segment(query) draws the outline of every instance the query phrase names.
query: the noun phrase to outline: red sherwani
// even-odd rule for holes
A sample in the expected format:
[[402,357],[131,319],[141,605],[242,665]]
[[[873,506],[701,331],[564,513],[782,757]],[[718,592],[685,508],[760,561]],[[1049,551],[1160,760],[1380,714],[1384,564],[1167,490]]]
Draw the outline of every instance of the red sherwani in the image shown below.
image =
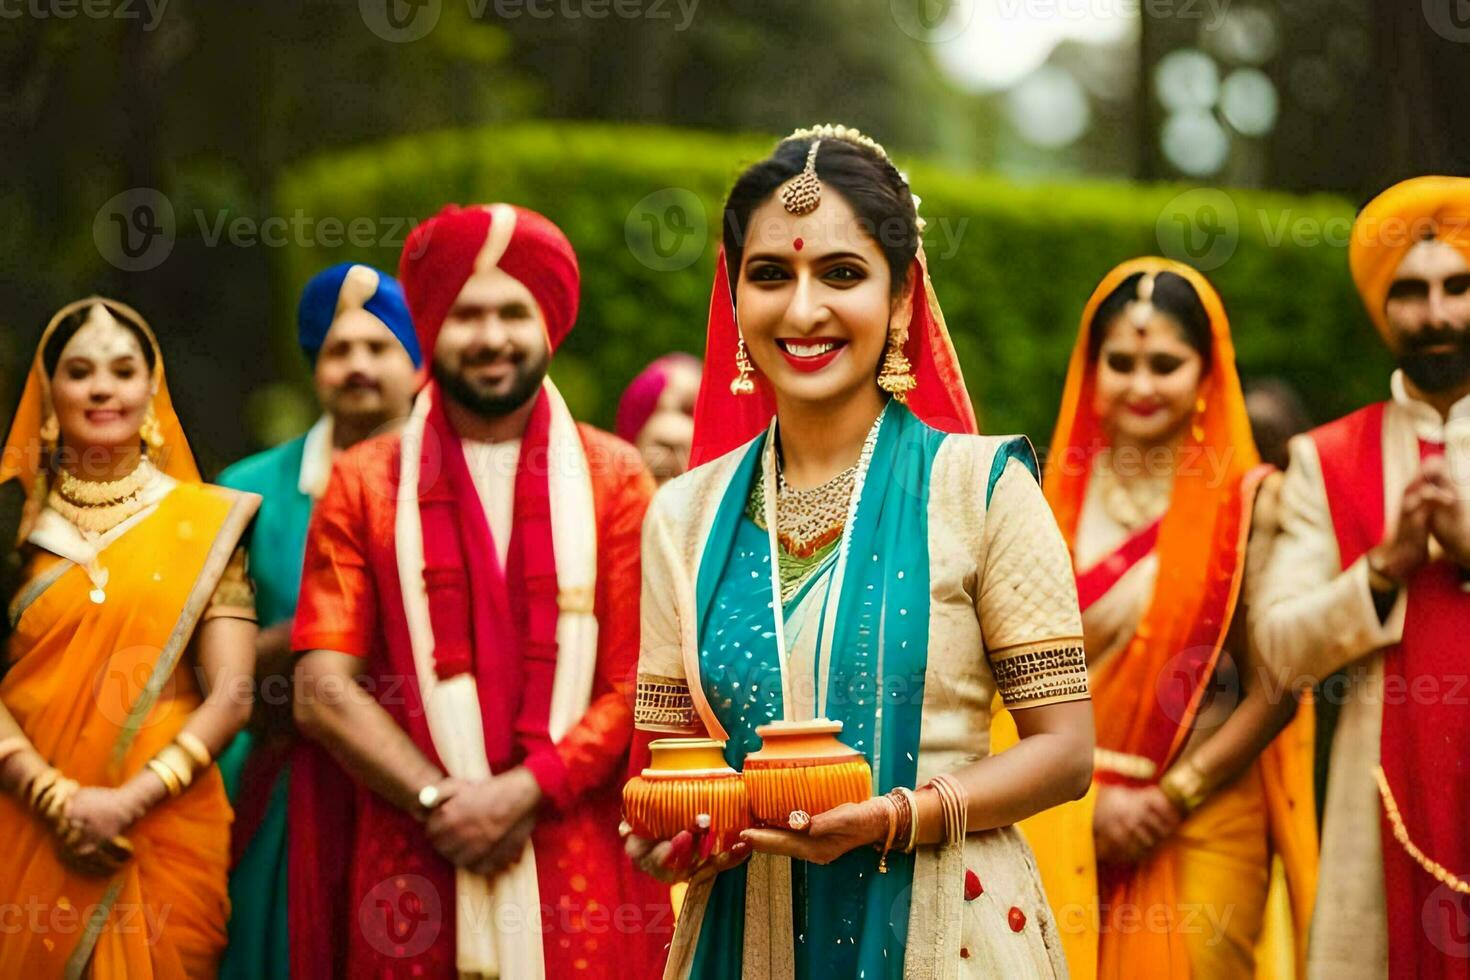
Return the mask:
[[[640,532],[654,483],[633,449],[609,434],[578,424],[593,487],[596,516],[598,657],[588,710],[549,754],[544,749],[550,690],[516,683],[522,664],[496,665],[508,684],[491,698],[507,710],[485,714],[486,750],[492,771],[498,773],[523,763],[541,745],[531,768],[547,797],[533,835],[540,892],[545,966],[547,977],[649,978],[659,974],[673,925],[667,890],[631,867],[617,834],[621,787],[632,729],[632,702],[639,645]],[[293,644],[296,650],[332,649],[369,659],[362,682],[427,757],[442,765],[433,747],[415,677],[394,549],[400,438],[393,434],[364,442],[342,455],[311,523]],[[363,787],[356,788],[356,818],[345,893],[330,915],[347,917],[345,950],[332,953],[333,968],[353,977],[455,978],[455,869],[432,848],[419,822]],[[298,928],[293,914],[292,945],[328,942],[331,929]],[[466,592],[467,578],[434,587]],[[317,835],[340,833],[346,829],[318,826]]]

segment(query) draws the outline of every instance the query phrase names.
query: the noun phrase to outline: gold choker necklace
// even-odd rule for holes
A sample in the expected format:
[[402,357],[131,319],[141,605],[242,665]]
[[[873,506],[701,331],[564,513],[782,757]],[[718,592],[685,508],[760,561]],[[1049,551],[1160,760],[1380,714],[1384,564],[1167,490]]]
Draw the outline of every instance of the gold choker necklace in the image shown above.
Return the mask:
[[86,534],[104,534],[145,507],[143,492],[159,473],[145,455],[132,472],[119,480],[103,482],[81,480],[63,469],[48,498],[47,505]]

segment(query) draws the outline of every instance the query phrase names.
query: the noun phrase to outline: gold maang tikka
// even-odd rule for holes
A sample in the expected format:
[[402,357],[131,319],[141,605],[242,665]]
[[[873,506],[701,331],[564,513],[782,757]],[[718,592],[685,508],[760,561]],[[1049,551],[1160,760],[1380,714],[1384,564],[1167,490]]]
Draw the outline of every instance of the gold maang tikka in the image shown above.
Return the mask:
[[1138,331],[1144,331],[1155,310],[1152,299],[1155,282],[1155,274],[1146,272],[1140,280],[1137,288],[1136,299],[1129,303],[1127,307],[1127,313],[1129,320]]
[[813,139],[810,145],[803,170],[788,182],[780,191],[780,199],[787,212],[797,216],[809,214],[819,206],[821,198],[821,185],[816,173],[816,159],[821,139]]

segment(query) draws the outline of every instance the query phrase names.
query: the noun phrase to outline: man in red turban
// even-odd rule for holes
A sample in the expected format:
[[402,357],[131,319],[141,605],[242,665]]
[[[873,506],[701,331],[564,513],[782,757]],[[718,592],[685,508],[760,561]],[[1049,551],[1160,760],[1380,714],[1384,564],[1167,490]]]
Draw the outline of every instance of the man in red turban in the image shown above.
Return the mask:
[[[362,443],[340,457],[311,525],[292,647],[299,651],[296,717],[360,782],[346,891],[292,913],[293,975],[539,978],[652,976],[659,972],[672,923],[667,894],[631,869],[618,838],[620,786],[632,730],[632,688],[639,641],[639,532],[654,483],[633,449],[614,437],[574,421],[546,372],[552,355],[575,323],[580,282],[575,254],[562,232],[543,215],[500,203],[486,207],[447,207],[409,236],[399,274],[431,376],[402,432]],[[304,810],[326,813],[332,801],[301,799]],[[292,826],[318,826],[308,813]]]
[[1283,685],[1323,681],[1322,695],[1342,706],[1334,738],[1322,828],[1321,870],[1308,953],[1308,976],[1346,980],[1388,977],[1470,978],[1470,714],[1465,673],[1470,666],[1470,349],[1470,179],[1425,176],[1394,185],[1366,206],[1354,225],[1348,261],[1366,309],[1400,366],[1390,380],[1392,396],[1293,440],[1279,504],[1279,529],[1253,617],[1256,640]]

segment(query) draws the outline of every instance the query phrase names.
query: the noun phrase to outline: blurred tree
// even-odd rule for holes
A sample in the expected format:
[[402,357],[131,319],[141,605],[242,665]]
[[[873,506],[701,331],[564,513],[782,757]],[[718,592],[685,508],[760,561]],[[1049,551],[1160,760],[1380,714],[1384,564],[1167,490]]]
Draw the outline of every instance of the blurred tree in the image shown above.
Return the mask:
[[[293,4],[284,0],[239,4],[176,1],[161,5],[156,19],[142,2],[104,8],[138,17],[58,17],[43,3],[0,33],[0,122],[14,151],[0,195],[8,220],[0,225],[0,290],[5,328],[0,349],[0,405],[13,405],[17,378],[45,317],[62,303],[89,292],[109,292],[136,305],[163,337],[181,407],[207,469],[232,458],[246,445],[239,411],[248,391],[297,362],[290,350],[269,350],[265,321],[273,311],[270,251],[286,242],[264,235],[275,174],[288,161],[326,147],[407,132],[523,116],[535,107],[533,89],[507,62],[510,37],[494,24],[473,22],[463,3],[445,3],[436,29],[413,43],[393,43],[372,32],[355,0]],[[116,255],[108,204],[121,208],[124,224],[140,200],[156,205],[159,193],[167,206],[150,211],[164,231],[156,263],[145,258],[134,271]],[[305,216],[307,221],[277,226],[293,240],[320,233],[322,219],[359,215]]]

